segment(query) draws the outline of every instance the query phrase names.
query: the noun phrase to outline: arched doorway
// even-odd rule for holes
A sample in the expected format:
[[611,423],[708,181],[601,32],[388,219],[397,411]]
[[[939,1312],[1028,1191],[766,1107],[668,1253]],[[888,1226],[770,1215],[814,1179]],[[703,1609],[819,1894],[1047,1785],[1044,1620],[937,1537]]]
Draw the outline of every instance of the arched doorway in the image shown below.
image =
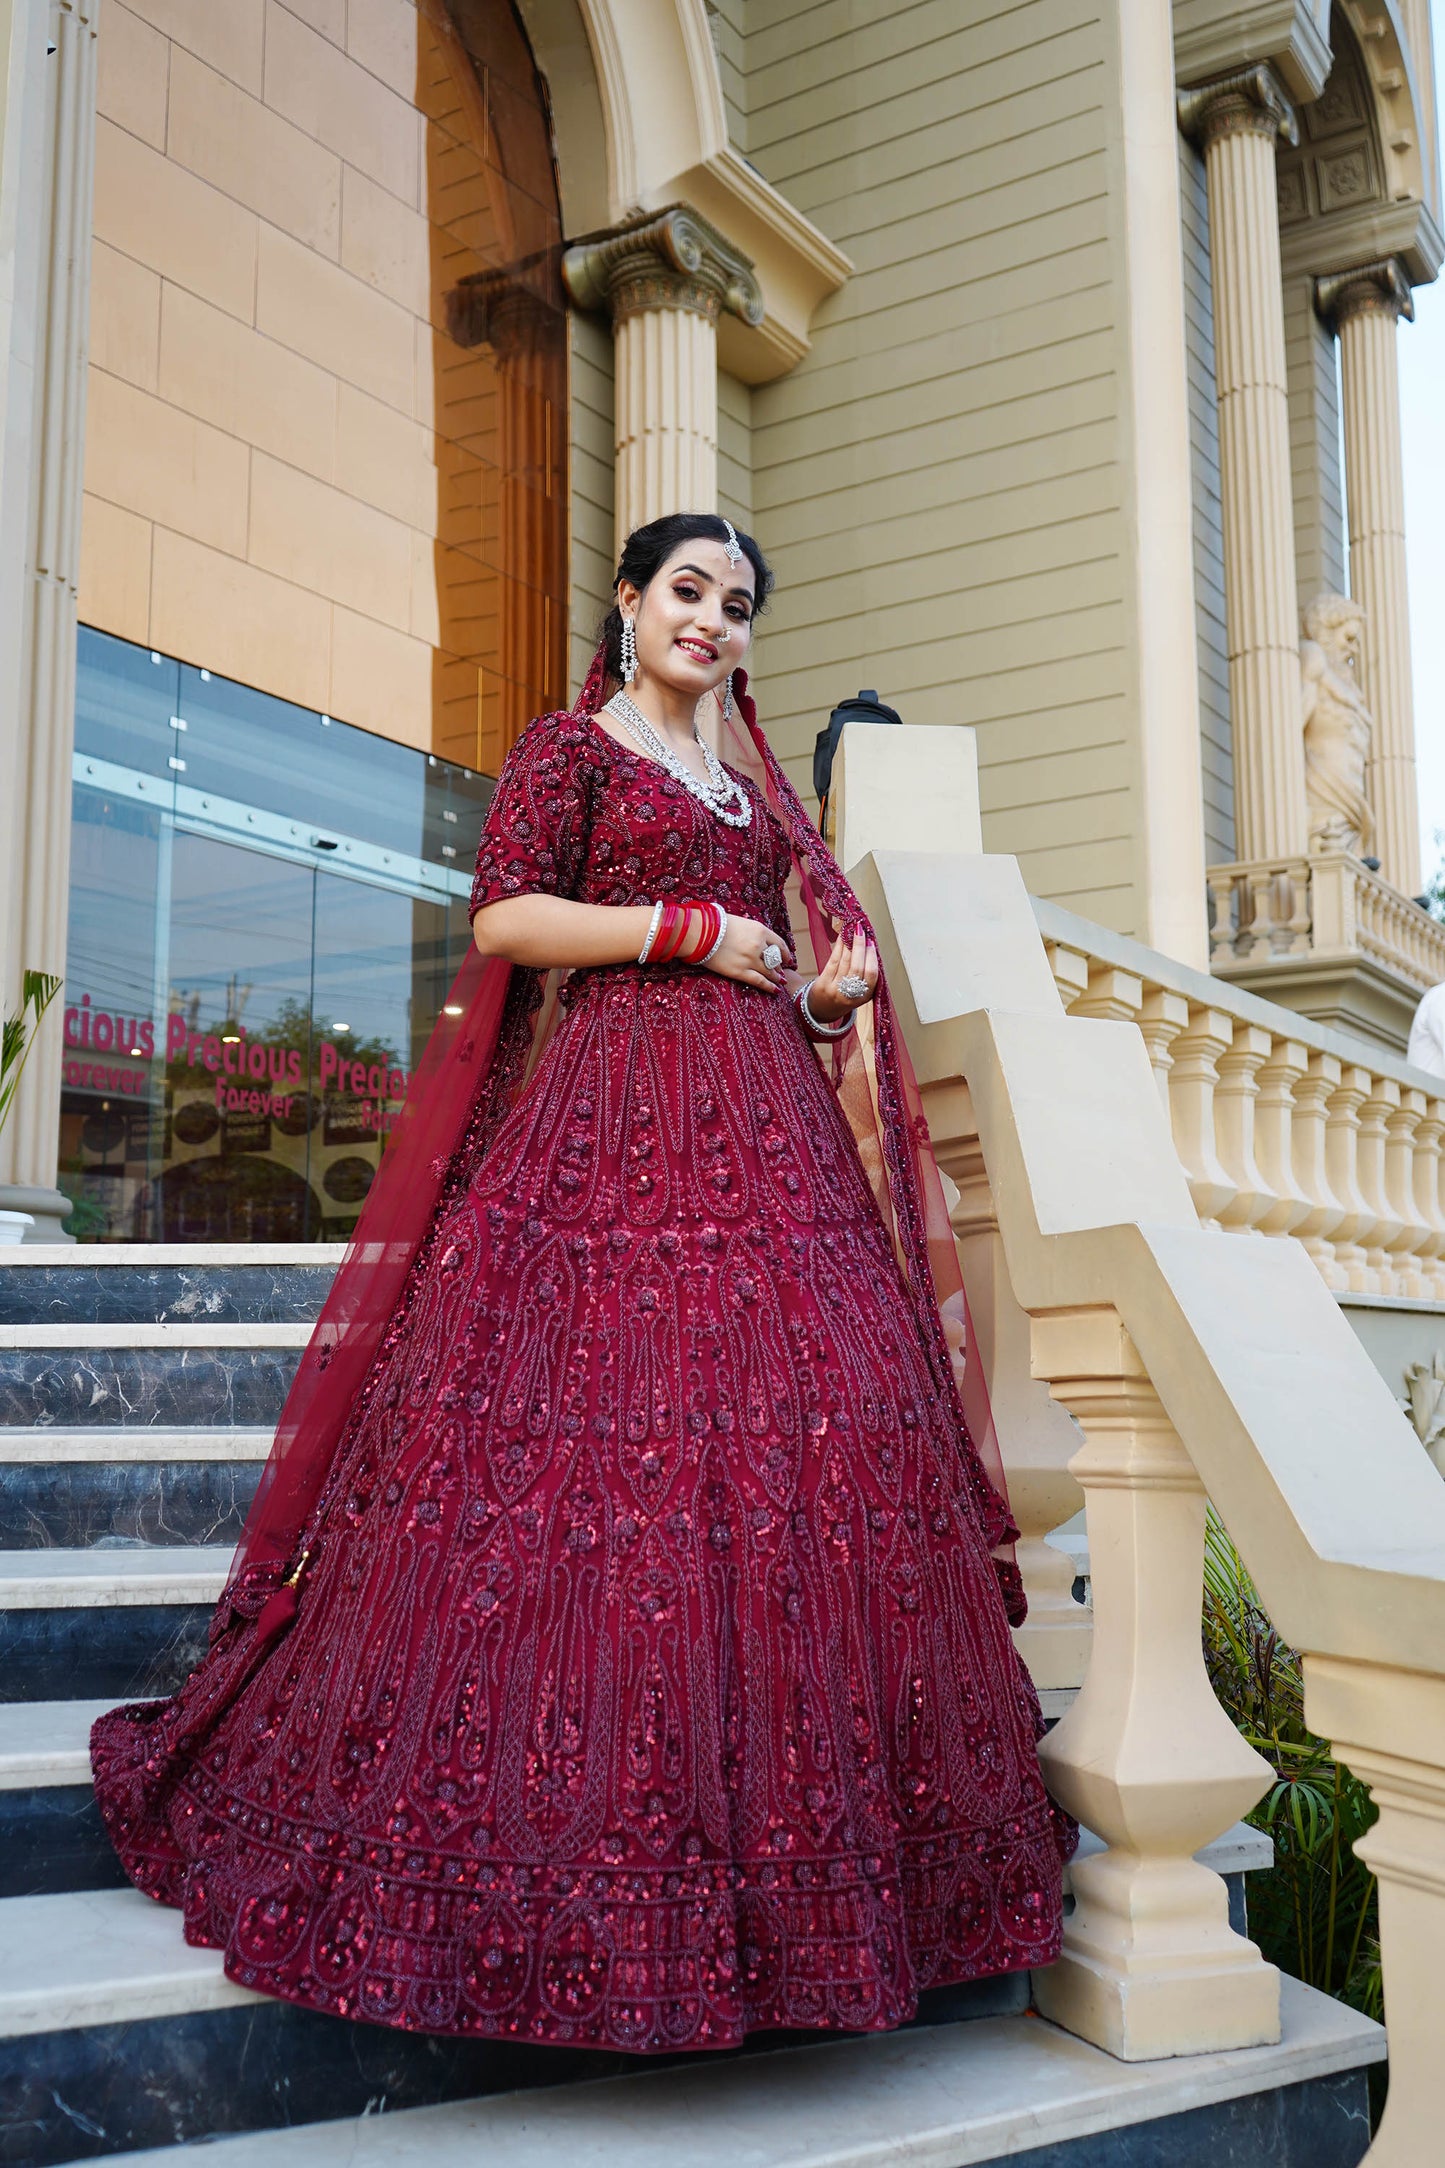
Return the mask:
[[491,775],[529,718],[565,699],[566,611],[567,335],[559,268],[562,227],[547,100],[527,40],[509,0],[428,0],[419,11],[416,101],[425,124],[424,192],[431,239],[431,403],[439,493],[434,561],[434,751]]

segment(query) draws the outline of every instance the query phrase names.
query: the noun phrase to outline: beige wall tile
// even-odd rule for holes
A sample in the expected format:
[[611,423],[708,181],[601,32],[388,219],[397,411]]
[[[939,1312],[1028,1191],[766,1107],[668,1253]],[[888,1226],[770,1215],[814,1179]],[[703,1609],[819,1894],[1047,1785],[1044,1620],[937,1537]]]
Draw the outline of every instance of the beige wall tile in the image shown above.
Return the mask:
[[169,41],[117,0],[104,10],[98,41],[96,111],[160,150],[165,143]]
[[173,160],[334,261],[340,245],[341,167],[338,157],[189,53],[176,48],[171,61],[167,151]]
[[149,611],[152,527],[148,521],[107,501],[87,495],[83,501],[79,590],[79,615],[81,622],[141,644],[149,644]]
[[157,386],[162,281],[158,274],[98,241],[92,244],[89,353],[91,361],[105,372],[153,393]]
[[418,11],[412,0],[348,0],[347,51],[357,62],[393,90],[410,101],[415,97],[418,85],[419,51]]
[[245,321],[251,321],[255,296],[258,219],[254,215],[104,118],[97,121],[94,236]]
[[396,304],[267,225],[261,227],[255,320],[258,328],[286,346],[406,414],[414,410],[415,320]]
[[340,385],[334,480],[338,487],[432,537],[438,530],[438,475],[431,456],[434,438],[420,425],[351,386]]
[[260,94],[263,70],[264,0],[128,0],[128,4],[157,30],[254,93]]
[[85,469],[86,489],[110,502],[224,551],[245,555],[250,452],[247,446],[160,400],[92,366],[89,382]]
[[349,271],[420,318],[428,316],[431,275],[431,228],[427,219],[348,164],[343,179],[340,261]]
[[325,712],[329,695],[330,659],[330,608],[318,597],[239,560],[208,549],[186,537],[158,528],[153,542],[151,640],[163,652],[216,671],[301,705]]
[[433,651],[429,644],[338,606],[333,609],[330,711],[335,717],[427,751],[432,750]]
[[441,554],[433,537],[414,529],[411,536],[411,576],[409,629],[412,635],[433,647],[439,647],[441,640],[441,617],[439,583]]
[[435,429],[437,411],[437,356],[439,348],[444,343],[428,323],[415,319],[414,324],[414,414],[416,419],[429,429]]
[[259,452],[254,461],[250,547],[251,562],[362,614],[405,631],[410,617],[411,533],[402,523]]
[[167,283],[162,291],[158,387],[161,397],[240,439],[326,480],[333,477],[338,386],[332,375],[183,290]]
[[278,0],[268,0],[265,79],[267,103],[406,202],[418,204],[418,134],[415,112],[408,98],[400,97],[278,4]]
[[346,0],[279,0],[283,7],[339,47],[344,48],[346,43]]

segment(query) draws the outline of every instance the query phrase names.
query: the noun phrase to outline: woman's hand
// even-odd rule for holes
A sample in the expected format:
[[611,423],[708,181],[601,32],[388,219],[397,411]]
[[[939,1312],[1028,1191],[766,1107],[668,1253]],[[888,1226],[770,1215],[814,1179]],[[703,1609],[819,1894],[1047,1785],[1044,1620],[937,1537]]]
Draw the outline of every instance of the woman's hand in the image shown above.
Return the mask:
[[[787,940],[771,928],[757,920],[730,913],[723,942],[704,968],[726,977],[771,991],[783,991],[787,983],[783,974],[795,961]],[[782,952],[782,964],[777,971],[769,971],[762,961],[763,949],[775,943]],[[690,960],[700,936],[694,935],[683,952],[683,961]]]
[[[808,995],[808,1006],[819,1022],[831,1024],[873,999],[879,976],[879,967],[876,947],[860,926],[849,939],[846,932],[840,932]],[[839,991],[839,981],[846,976],[858,977],[866,982],[868,993],[857,1000],[851,1000]]]

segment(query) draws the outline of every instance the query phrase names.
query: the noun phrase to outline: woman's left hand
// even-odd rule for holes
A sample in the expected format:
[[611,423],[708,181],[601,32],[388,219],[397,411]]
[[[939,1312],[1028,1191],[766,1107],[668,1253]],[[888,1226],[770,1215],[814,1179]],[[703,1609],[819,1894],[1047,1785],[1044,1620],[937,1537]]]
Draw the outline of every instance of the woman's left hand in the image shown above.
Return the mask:
[[[873,1000],[879,976],[877,949],[860,926],[849,939],[845,931],[838,935],[827,960],[817,975],[808,996],[809,1008],[821,1023],[832,1023]],[[866,982],[867,992],[856,1000],[839,992],[839,982],[845,977],[855,977]]]

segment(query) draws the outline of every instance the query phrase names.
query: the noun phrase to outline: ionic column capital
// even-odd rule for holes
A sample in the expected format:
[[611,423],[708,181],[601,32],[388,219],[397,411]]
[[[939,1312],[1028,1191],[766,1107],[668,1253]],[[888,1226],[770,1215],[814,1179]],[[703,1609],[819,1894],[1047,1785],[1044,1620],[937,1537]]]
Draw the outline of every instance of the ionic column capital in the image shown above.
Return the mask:
[[638,213],[614,230],[573,243],[562,256],[562,276],[570,298],[580,309],[608,310],[615,324],[647,311],[676,310],[699,315],[714,326],[724,309],[754,327],[764,315],[763,297],[751,263],[715,227],[687,206],[675,205],[658,214]]
[[509,362],[540,348],[555,325],[561,302],[556,290],[556,258],[549,251],[500,268],[465,275],[445,296],[446,326],[449,336],[462,348],[489,345],[500,360]]
[[1269,65],[1262,63],[1232,72],[1210,82],[1181,89],[1176,96],[1179,125],[1185,134],[1205,146],[1225,135],[1241,133],[1262,134],[1294,147],[1300,137],[1296,112],[1278,76]]
[[1375,312],[1411,321],[1414,315],[1411,285],[1404,266],[1398,257],[1389,257],[1315,279],[1315,307],[1322,320],[1338,333],[1342,324],[1356,315]]

